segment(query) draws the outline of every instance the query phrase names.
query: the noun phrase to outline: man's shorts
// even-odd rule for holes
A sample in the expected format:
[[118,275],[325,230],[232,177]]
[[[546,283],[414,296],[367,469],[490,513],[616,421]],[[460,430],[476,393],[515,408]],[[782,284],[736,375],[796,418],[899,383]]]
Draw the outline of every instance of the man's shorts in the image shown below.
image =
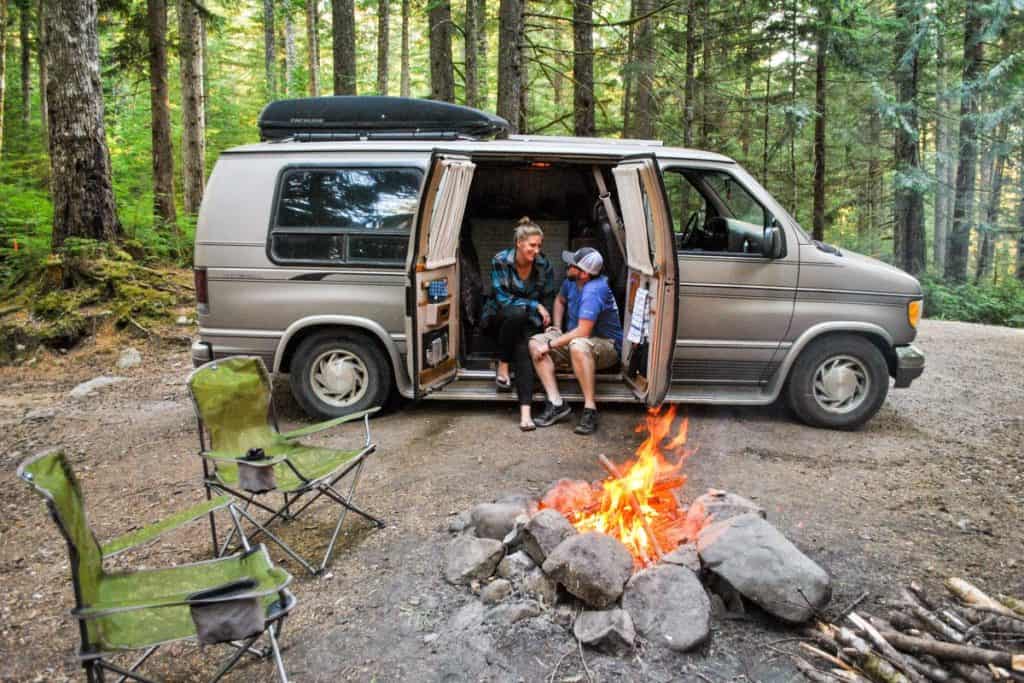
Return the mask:
[[[574,338],[568,345],[551,349],[550,355],[558,368],[572,368],[571,349],[575,347],[584,349],[594,358],[595,370],[602,370],[614,366],[619,360],[619,355],[612,340],[600,337]],[[554,330],[535,335],[531,339],[544,344],[561,336],[563,334]]]

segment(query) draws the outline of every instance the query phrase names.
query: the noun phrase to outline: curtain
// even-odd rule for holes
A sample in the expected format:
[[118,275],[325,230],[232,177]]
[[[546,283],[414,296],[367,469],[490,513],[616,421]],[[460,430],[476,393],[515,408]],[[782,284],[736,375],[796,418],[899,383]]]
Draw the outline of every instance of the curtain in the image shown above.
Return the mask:
[[626,237],[626,255],[629,268],[648,276],[653,276],[654,271],[650,256],[650,249],[648,241],[648,220],[644,207],[638,167],[631,165],[617,167],[613,170],[623,215]]
[[466,160],[444,159],[441,163],[441,178],[433,205],[428,234],[428,244],[425,269],[429,270],[455,264],[457,260],[456,254],[459,242],[459,236],[470,186],[476,165]]

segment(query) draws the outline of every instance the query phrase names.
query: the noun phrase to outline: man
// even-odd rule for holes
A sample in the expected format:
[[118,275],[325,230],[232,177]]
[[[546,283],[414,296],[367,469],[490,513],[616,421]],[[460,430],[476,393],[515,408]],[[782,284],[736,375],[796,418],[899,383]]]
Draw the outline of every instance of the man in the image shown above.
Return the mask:
[[[572,412],[559,393],[556,377],[556,365],[571,366],[584,395],[584,407],[574,431],[578,434],[591,434],[596,430],[598,419],[595,398],[595,372],[615,365],[621,353],[622,329],[617,305],[607,278],[600,274],[604,259],[596,249],[585,247],[573,252],[562,252],[562,259],[568,265],[567,276],[555,300],[551,327],[530,339],[529,347],[534,366],[546,392],[547,399],[543,411],[535,420],[536,427],[546,427],[568,418]],[[568,313],[566,332],[562,332],[562,323]]]

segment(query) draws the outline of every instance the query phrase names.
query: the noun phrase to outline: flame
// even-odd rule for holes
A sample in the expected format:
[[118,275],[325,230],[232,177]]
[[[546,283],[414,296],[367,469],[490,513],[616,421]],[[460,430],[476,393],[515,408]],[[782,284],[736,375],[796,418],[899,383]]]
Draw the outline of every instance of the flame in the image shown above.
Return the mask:
[[[688,420],[683,418],[673,436],[672,429],[676,416],[676,408],[673,404],[663,411],[651,409],[635,431],[648,435],[635,451],[636,459],[618,468],[618,476],[612,475],[603,481],[589,486],[584,482],[561,480],[545,495],[540,508],[548,507],[559,510],[580,532],[597,531],[615,537],[629,549],[637,565],[646,566],[677,547],[688,535],[685,524],[686,516],[673,492],[686,482],[686,476],[679,472],[692,451],[686,449]],[[666,452],[676,457],[672,463],[666,457]]]

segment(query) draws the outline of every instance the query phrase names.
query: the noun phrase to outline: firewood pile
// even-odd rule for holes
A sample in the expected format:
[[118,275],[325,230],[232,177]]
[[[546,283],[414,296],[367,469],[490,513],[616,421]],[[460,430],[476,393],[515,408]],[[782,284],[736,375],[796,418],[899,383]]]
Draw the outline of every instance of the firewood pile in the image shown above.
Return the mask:
[[808,681],[824,683],[847,681],[862,683],[979,683],[1003,680],[1024,681],[1024,601],[1005,595],[991,597],[968,581],[952,577],[945,582],[949,596],[931,596],[914,581],[895,598],[882,601],[886,616],[873,616],[848,609],[837,623],[820,623],[804,632],[811,642],[800,642],[800,655],[793,655],[794,663]]

